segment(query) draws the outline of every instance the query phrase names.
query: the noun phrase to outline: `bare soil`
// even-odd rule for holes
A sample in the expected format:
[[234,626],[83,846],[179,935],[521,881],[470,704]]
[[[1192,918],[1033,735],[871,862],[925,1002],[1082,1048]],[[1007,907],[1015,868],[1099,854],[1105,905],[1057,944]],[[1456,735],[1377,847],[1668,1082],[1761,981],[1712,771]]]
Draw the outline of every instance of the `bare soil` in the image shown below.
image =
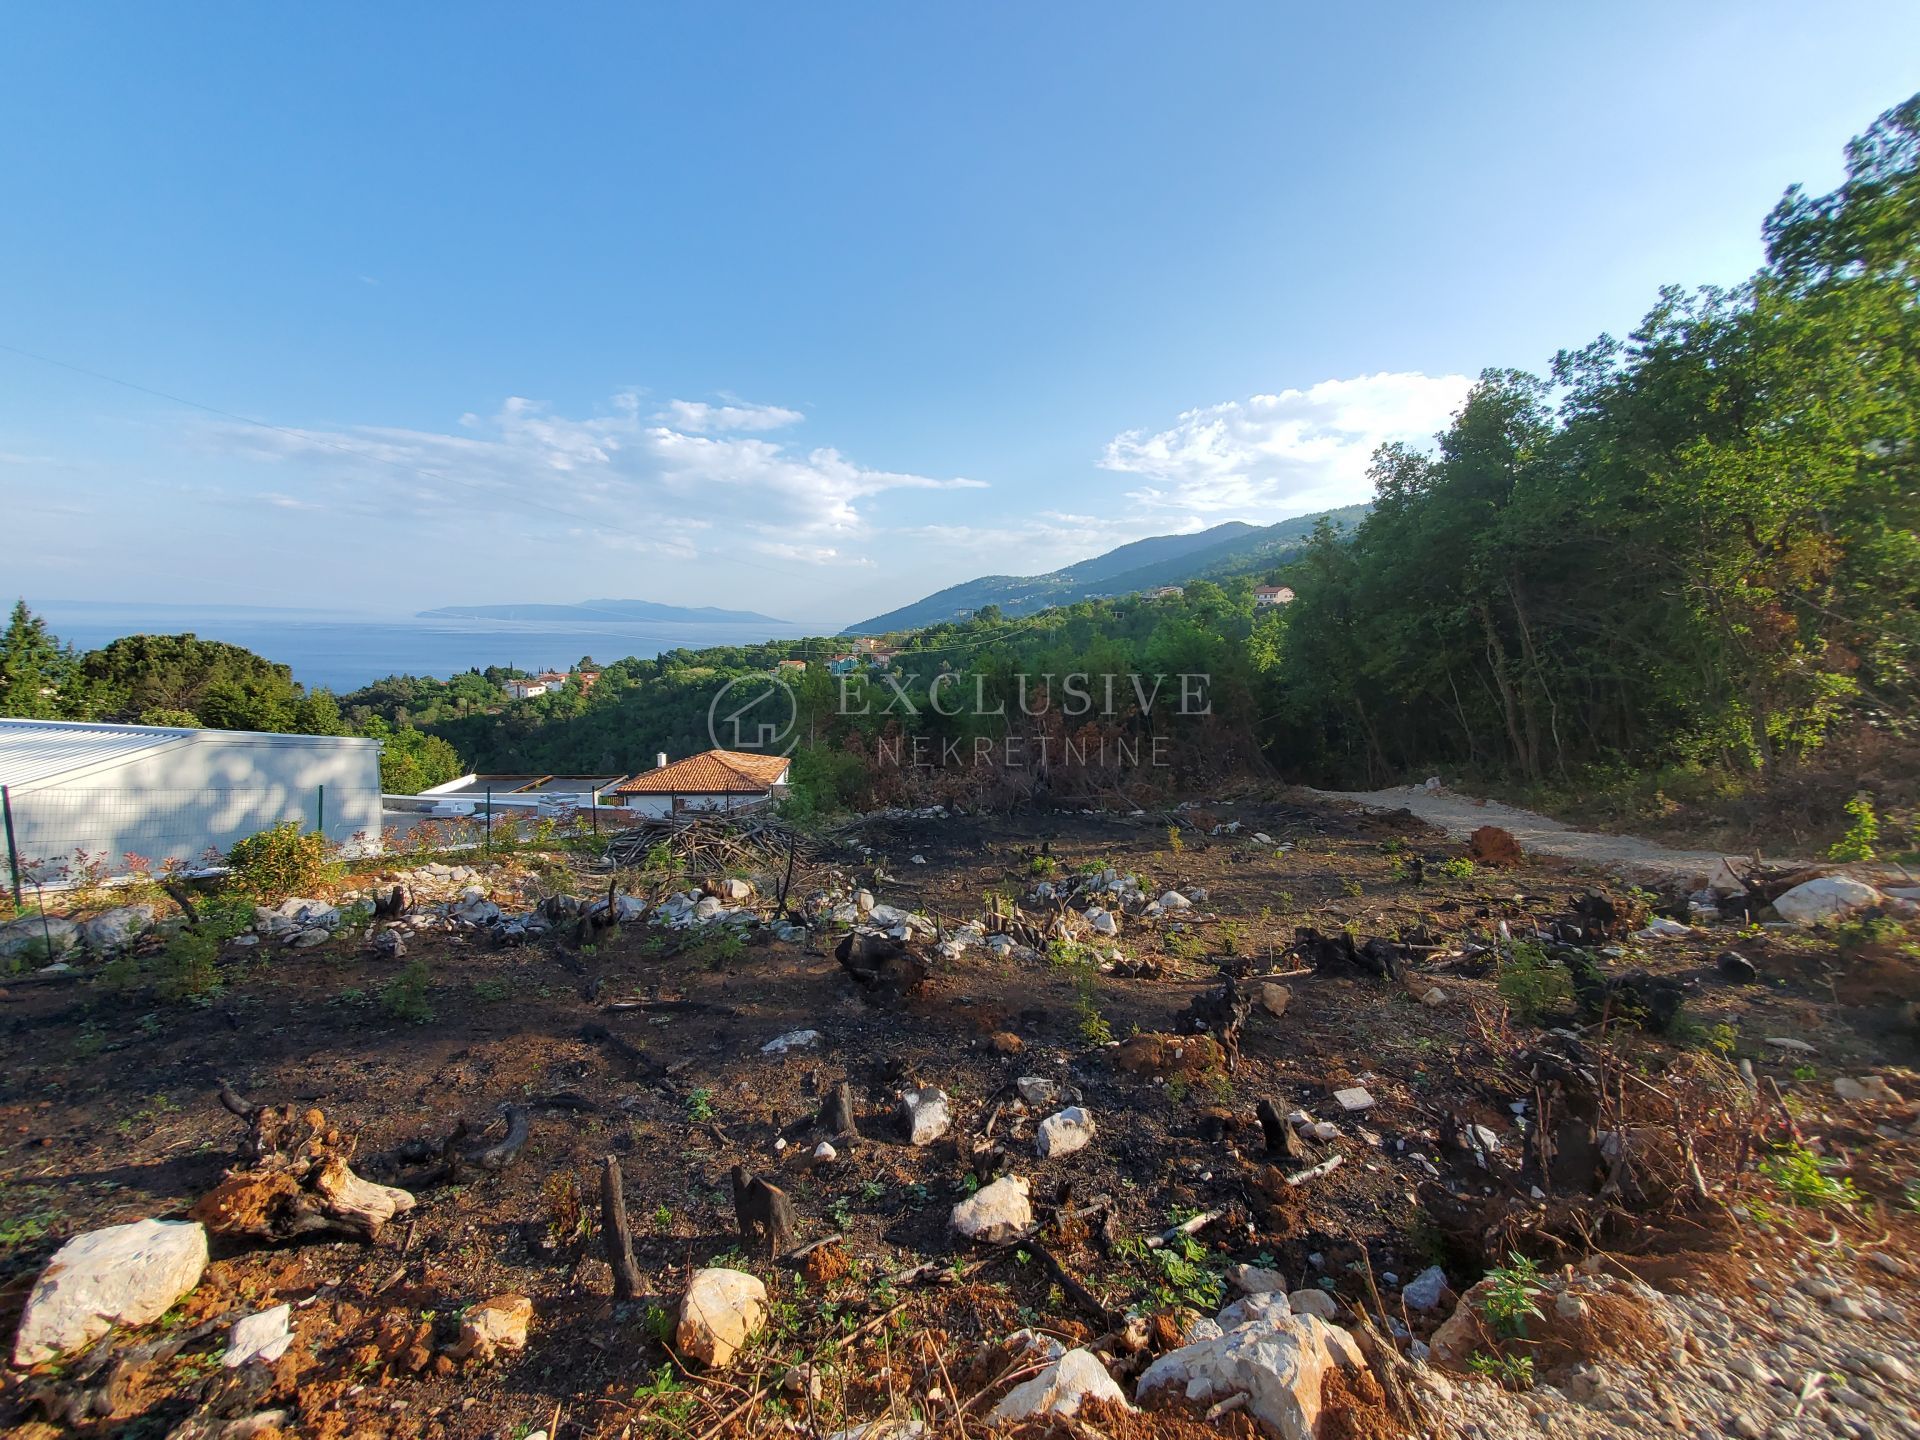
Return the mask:
[[[1430,1214],[1422,1187],[1433,1178],[1520,1233],[1543,1225],[1521,1183],[1497,1180],[1445,1137],[1483,1125],[1517,1158],[1515,1054],[1566,1013],[1512,1022],[1487,959],[1432,961],[1414,983],[1303,969],[1291,951],[1297,926],[1369,937],[1427,932],[1451,947],[1567,914],[1571,896],[1616,883],[1589,865],[1636,857],[1579,845],[1564,859],[1565,833],[1448,800],[1514,830],[1528,856],[1514,869],[1442,876],[1462,847],[1417,819],[1269,792],[1223,799],[1167,817],[1056,813],[874,822],[845,873],[889,902],[953,925],[982,914],[984,896],[1026,894],[1042,850],[1066,872],[1088,864],[1141,873],[1151,892],[1204,885],[1207,898],[1175,919],[1125,919],[1114,949],[1161,965],[1158,978],[1127,979],[971,949],[904,999],[875,998],[851,984],[821,931],[803,945],[763,939],[736,954],[640,923],[583,952],[451,936],[408,941],[429,966],[428,1021],[397,1019],[379,999],[399,967],[346,938],[313,950],[229,950],[220,991],[201,1004],[165,1004],[139,985],[115,990],[91,971],[8,983],[0,1004],[7,1063],[0,1099],[0,1335],[57,1244],[93,1226],[182,1213],[230,1167],[242,1126],[214,1098],[222,1079],[255,1101],[317,1105],[369,1156],[467,1123],[497,1137],[501,1107],[567,1093],[590,1109],[535,1108],[531,1141],[504,1172],[421,1191],[419,1208],[374,1242],[220,1247],[203,1284],[160,1329],[292,1301],[299,1338],[258,1404],[288,1408],[291,1436],[720,1435],[799,1417],[824,1431],[891,1413],[974,1427],[1009,1380],[1003,1337],[1025,1324],[1084,1343],[1108,1328],[1031,1254],[972,1250],[949,1231],[948,1211],[974,1184],[973,1141],[990,1122],[1039,1202],[1110,1200],[1112,1236],[1149,1236],[1200,1210],[1227,1213],[1199,1234],[1198,1285],[1150,1254],[1062,1226],[1048,1244],[1107,1311],[1179,1309],[1230,1261],[1255,1261],[1423,1335],[1440,1316],[1407,1315],[1387,1282],[1442,1261],[1461,1289],[1486,1265]],[[1903,1226],[1898,1199],[1917,1171],[1910,1132],[1835,1114],[1831,1078],[1920,1062],[1904,1003],[1920,991],[1913,949],[1887,937],[1843,956],[1831,938],[1718,930],[1651,946],[1620,962],[1687,983],[1685,1036],[1610,1035],[1649,1077],[1730,1074],[1713,1046],[1747,1058],[1809,1131],[1843,1132],[1856,1184],[1887,1201],[1877,1224]],[[1236,1069],[1191,1079],[1122,1072],[1100,1034],[1165,1033],[1228,964],[1291,989],[1283,1017],[1254,1012]],[[691,1372],[661,1342],[690,1270],[713,1262],[749,1268],[767,1280],[775,1314],[766,1336],[724,1375]],[[1621,1209],[1605,1246],[1641,1264],[1687,1265],[1749,1246],[1726,1212],[1738,1158],[1704,1139],[1726,1116],[1698,1116],[1717,1199],[1690,1212]],[[223,1331],[150,1368],[125,1403],[82,1433],[161,1437],[209,1403]],[[789,1191],[804,1242],[843,1236],[799,1268],[745,1252],[735,1228],[728,1172],[738,1162]],[[1300,1188],[1275,1186],[1253,1111],[1261,1099],[1340,1124],[1340,1168]],[[1099,1125],[1093,1145],[1065,1159],[1040,1161],[1012,1081],[1037,1073],[1075,1086]],[[530,1296],[537,1314],[525,1353],[463,1368],[445,1355],[462,1309],[501,1292]],[[616,1307],[596,1227],[599,1160],[620,1157],[645,1296]],[[954,1099],[954,1134],[925,1149],[899,1143],[892,1119],[902,1087],[937,1084]],[[806,1120],[842,1078],[851,1082],[863,1136],[818,1166]],[[0,1424],[28,1424],[61,1389],[60,1368],[0,1372]],[[1362,1388],[1336,1396],[1342,1434],[1386,1433],[1378,1396]],[[1726,984],[1713,962],[1736,942],[1762,983]],[[817,1361],[821,1397],[780,1387],[789,1365]],[[763,1055],[767,1040],[803,1028],[822,1033],[817,1047]],[[646,1055],[641,1067],[582,1030],[598,1024]],[[1349,1116],[1330,1097],[1363,1085],[1376,1106]],[[1142,1417],[1104,1427],[1114,1437],[1150,1433]],[[1411,855],[1429,861],[1422,886],[1403,878]],[[1812,1044],[1812,1056],[1767,1045],[1770,1036]],[[576,890],[605,888],[588,868]]]

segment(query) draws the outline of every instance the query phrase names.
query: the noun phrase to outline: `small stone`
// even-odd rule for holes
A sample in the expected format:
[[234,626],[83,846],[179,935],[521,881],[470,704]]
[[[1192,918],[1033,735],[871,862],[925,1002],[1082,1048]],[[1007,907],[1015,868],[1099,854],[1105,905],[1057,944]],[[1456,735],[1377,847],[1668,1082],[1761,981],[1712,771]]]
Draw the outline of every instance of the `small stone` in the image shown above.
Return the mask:
[[902,1098],[901,1109],[909,1144],[919,1148],[930,1145],[946,1134],[951,1127],[952,1117],[949,1099],[944,1091],[932,1086],[907,1091]]
[[1027,1234],[1033,1223],[1028,1181],[1023,1177],[1009,1175],[998,1179],[954,1206],[950,1215],[951,1227],[963,1237],[991,1244],[1006,1243]]
[[832,1144],[827,1141],[822,1141],[813,1149],[812,1158],[816,1164],[830,1164],[838,1158],[837,1152]]
[[1278,1292],[1283,1294],[1288,1288],[1284,1275],[1276,1270],[1248,1264],[1237,1264],[1230,1267],[1227,1272],[1228,1283],[1241,1294],[1249,1295]]
[[768,1055],[784,1054],[790,1050],[812,1048],[818,1045],[822,1037],[816,1029],[802,1029],[783,1034],[765,1043],[760,1049],[760,1053]]
[[1334,1297],[1323,1290],[1315,1288],[1303,1288],[1290,1292],[1287,1297],[1289,1308],[1293,1313],[1311,1315],[1330,1321],[1337,1318],[1340,1308]]
[[1097,1130],[1090,1112],[1075,1105],[1048,1117],[1039,1125],[1036,1140],[1037,1152],[1042,1159],[1059,1158],[1074,1153],[1090,1144]]
[[1084,1349],[1072,1349],[1062,1355],[1033,1378],[1015,1387],[996,1405],[989,1418],[994,1423],[1011,1423],[1050,1415],[1075,1416],[1086,1398],[1108,1401],[1123,1409],[1132,1409],[1123,1392],[1096,1356]]
[[451,1352],[456,1359],[471,1358],[483,1362],[502,1352],[516,1352],[526,1349],[528,1332],[534,1313],[531,1299],[517,1294],[502,1294],[490,1298],[470,1308],[461,1317],[459,1338]]
[[680,1308],[675,1334],[676,1348],[699,1363],[716,1368],[725,1368],[764,1325],[767,1309],[765,1284],[749,1273],[718,1267],[695,1270]]
[[1261,1010],[1268,1015],[1277,1018],[1284,1016],[1291,1001],[1292,993],[1289,987],[1276,982],[1264,982],[1257,988],[1257,1002]]
[[1186,896],[1175,890],[1169,890],[1160,897],[1158,903],[1163,910],[1183,910],[1191,907],[1192,903]]
[[1375,1101],[1368,1091],[1360,1086],[1336,1090],[1332,1098],[1348,1113],[1360,1112],[1373,1108]]
[[1428,1311],[1438,1309],[1449,1288],[1446,1273],[1442,1267],[1432,1266],[1420,1273],[1402,1289],[1402,1298],[1409,1307],[1416,1310]]
[[1833,1297],[1827,1304],[1830,1312],[1842,1318],[1857,1321],[1867,1321],[1870,1317],[1867,1309],[1855,1298],[1844,1294]]
[[284,1303],[244,1318],[232,1326],[222,1364],[226,1368],[237,1368],[254,1359],[269,1365],[278,1361],[291,1344],[290,1305]]

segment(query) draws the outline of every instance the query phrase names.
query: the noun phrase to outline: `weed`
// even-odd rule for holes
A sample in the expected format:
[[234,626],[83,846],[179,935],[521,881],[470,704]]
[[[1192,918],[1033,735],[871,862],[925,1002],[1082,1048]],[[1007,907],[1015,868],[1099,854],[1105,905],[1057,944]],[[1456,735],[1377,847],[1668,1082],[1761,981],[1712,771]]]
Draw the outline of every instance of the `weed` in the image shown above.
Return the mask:
[[850,1203],[846,1197],[840,1197],[833,1202],[829,1209],[829,1213],[837,1230],[844,1233],[850,1230],[853,1224],[853,1214]]
[[1850,1178],[1830,1174],[1813,1153],[1797,1143],[1791,1143],[1777,1148],[1773,1156],[1761,1162],[1758,1172],[1778,1187],[1791,1204],[1807,1208],[1850,1207],[1862,1198]]
[[1536,1261],[1510,1251],[1508,1265],[1490,1270],[1486,1277],[1490,1283],[1480,1302],[1481,1313],[1502,1338],[1525,1337],[1527,1318],[1541,1318],[1542,1313],[1534,1302],[1542,1292],[1543,1275]]
[[424,960],[415,958],[379,990],[379,1004],[390,1018],[407,1024],[426,1024],[433,1020],[434,1012],[427,998],[430,973]]
[[1030,875],[1043,879],[1050,878],[1059,873],[1060,868],[1057,861],[1046,855],[1036,855],[1030,860],[1028,868]]
[[1358,880],[1349,878],[1342,881],[1340,889],[1343,895],[1349,898],[1360,898],[1364,893],[1364,888]]
[[218,993],[222,984],[217,961],[221,941],[214,935],[192,927],[176,932],[168,941],[159,958],[159,993],[167,1000],[205,1003]]
[[653,1222],[656,1229],[664,1232],[671,1228],[673,1217],[671,1209],[663,1202],[656,1209],[653,1215]]
[[713,1091],[705,1086],[692,1091],[687,1098],[685,1107],[688,1119],[697,1124],[703,1124],[713,1120],[716,1112],[713,1103]]
[[1220,941],[1223,953],[1230,956],[1237,956],[1245,953],[1246,937],[1245,927],[1237,921],[1225,920],[1219,924]]
[[1550,958],[1539,944],[1529,941],[1514,941],[1498,965],[1496,976],[1496,988],[1517,1019],[1528,1024],[1539,1024],[1550,1015],[1568,1006],[1573,998],[1570,979],[1565,969]]
[[1468,1359],[1468,1368],[1475,1373],[1496,1381],[1505,1389],[1519,1391],[1531,1389],[1534,1385],[1534,1363],[1531,1356],[1500,1356],[1477,1352]]
[[1439,866],[1439,873],[1446,878],[1460,880],[1472,879],[1476,873],[1475,863],[1469,858],[1464,856],[1449,858]]
[[1176,856],[1183,852],[1184,845],[1180,830],[1177,825],[1169,825],[1167,830],[1168,848]]
[[490,979],[471,981],[471,992],[476,1000],[485,1003],[498,1003],[508,1000],[512,994],[512,987],[509,981],[502,979]]
[[1203,938],[1191,930],[1180,929],[1167,931],[1162,938],[1162,947],[1169,956],[1177,960],[1197,962],[1205,957],[1207,948]]

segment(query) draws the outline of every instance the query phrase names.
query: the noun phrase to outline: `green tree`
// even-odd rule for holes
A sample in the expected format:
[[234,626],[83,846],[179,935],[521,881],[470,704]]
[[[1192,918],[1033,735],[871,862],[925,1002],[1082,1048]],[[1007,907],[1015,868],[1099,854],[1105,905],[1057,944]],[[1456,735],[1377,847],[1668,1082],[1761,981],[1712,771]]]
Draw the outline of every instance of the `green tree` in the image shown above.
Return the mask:
[[7,628],[0,640],[0,715],[18,718],[63,718],[68,714],[64,695],[73,682],[74,661],[71,651],[61,646],[41,618],[33,614],[22,599],[13,607]]

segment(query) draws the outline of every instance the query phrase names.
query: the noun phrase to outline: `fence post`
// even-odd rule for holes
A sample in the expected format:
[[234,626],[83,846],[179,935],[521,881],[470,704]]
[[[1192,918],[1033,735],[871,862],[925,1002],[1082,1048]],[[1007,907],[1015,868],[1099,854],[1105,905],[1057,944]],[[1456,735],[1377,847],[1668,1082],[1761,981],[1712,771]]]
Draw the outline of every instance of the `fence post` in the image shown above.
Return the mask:
[[324,837],[325,829],[325,784],[320,784],[317,788],[316,813],[316,830]]
[[17,910],[23,906],[23,896],[21,872],[16,842],[10,787],[0,786],[0,808],[4,808],[4,826],[14,904]]
[[591,808],[590,812],[592,827],[592,832],[597,838],[598,832],[597,814],[599,790],[597,786],[592,788],[590,796]]
[[490,855],[491,847],[491,834],[493,818],[492,792],[490,786],[485,793],[485,836],[484,845],[485,853]]

